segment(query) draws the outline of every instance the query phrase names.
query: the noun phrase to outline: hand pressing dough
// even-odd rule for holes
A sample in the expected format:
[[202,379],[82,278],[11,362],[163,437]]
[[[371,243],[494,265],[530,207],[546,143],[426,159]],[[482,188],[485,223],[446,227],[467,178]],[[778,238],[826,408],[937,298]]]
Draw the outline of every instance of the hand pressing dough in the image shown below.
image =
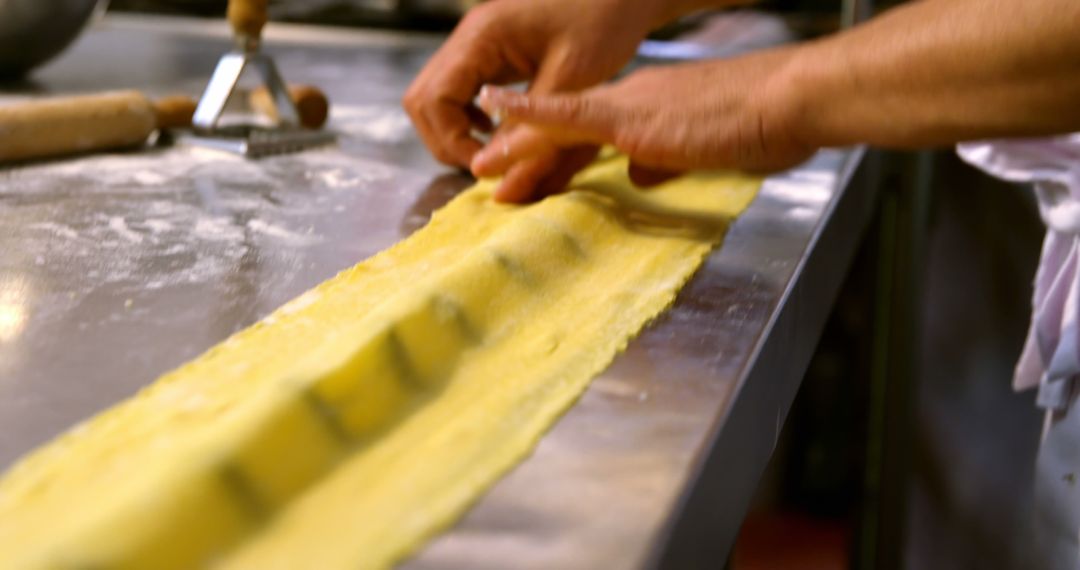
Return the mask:
[[75,428],[22,460],[0,482],[0,568],[281,568],[384,568],[400,560],[451,523],[506,471],[529,454],[541,436],[643,326],[665,309],[757,190],[760,180],[720,173],[693,175],[641,193],[631,193],[624,159],[606,159],[582,173],[571,187],[582,188],[523,207],[498,204],[491,200],[493,184],[484,181],[455,199],[413,236],[329,280],[122,403]]

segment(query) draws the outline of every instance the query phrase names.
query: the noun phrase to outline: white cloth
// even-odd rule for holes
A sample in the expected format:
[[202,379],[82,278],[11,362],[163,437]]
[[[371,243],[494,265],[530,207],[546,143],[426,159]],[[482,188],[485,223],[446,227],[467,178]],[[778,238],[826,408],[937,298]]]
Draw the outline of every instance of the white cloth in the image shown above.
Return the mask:
[[999,141],[964,144],[958,147],[958,153],[966,161],[995,176],[1009,181],[1033,184],[1039,203],[1040,214],[1048,229],[1036,278],[1032,323],[1014,378],[1014,386],[1018,391],[1039,386],[1038,404],[1045,409],[1062,411],[1067,407],[1073,384],[1080,373],[1080,245],[1080,133],[1052,139]]
[[1026,342],[1014,376],[1014,387],[1019,390],[1038,387],[1037,404],[1046,410],[1046,424],[1036,466],[1034,537],[1042,560],[1034,561],[1031,567],[1049,570],[1080,570],[1080,379],[1080,207],[1080,138],[1079,134],[1049,139],[984,142],[960,145],[957,152],[967,162],[995,176],[1009,181],[1033,184],[1047,232],[1035,281],[1032,321]]

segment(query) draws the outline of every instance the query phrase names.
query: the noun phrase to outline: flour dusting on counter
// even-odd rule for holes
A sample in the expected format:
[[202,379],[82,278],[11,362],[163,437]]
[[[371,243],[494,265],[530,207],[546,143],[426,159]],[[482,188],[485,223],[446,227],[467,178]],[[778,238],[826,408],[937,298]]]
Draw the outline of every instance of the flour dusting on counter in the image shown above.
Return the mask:
[[399,106],[381,105],[372,105],[368,106],[338,106],[333,108],[331,112],[332,125],[347,135],[376,142],[394,144],[403,142],[412,136],[412,127],[407,115]]
[[108,227],[120,237],[133,243],[142,243],[143,239],[141,235],[131,230],[127,225],[123,217],[116,216],[109,218]]
[[326,241],[319,229],[329,218],[343,216],[345,204],[363,198],[351,194],[372,192],[376,186],[402,173],[378,159],[367,159],[355,147],[367,140],[388,141],[406,138],[411,127],[402,113],[381,108],[337,106],[330,126],[340,134],[340,145],[254,160],[182,144],[32,163],[0,171],[0,224],[17,234],[23,255],[42,260],[42,270],[77,276],[54,279],[72,299],[88,295],[102,287],[132,292],[175,286],[206,286],[246,271],[258,277],[263,267],[274,267],[274,274],[257,278],[288,281],[306,269],[304,250]]

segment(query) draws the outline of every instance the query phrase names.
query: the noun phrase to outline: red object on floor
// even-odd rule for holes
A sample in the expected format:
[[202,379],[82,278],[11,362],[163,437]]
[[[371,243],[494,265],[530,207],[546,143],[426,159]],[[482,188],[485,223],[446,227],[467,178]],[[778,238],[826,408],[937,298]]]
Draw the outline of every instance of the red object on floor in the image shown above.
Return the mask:
[[801,514],[783,513],[749,514],[743,525],[736,543],[732,564],[732,570],[847,570],[849,566],[849,526],[843,521],[816,518]]

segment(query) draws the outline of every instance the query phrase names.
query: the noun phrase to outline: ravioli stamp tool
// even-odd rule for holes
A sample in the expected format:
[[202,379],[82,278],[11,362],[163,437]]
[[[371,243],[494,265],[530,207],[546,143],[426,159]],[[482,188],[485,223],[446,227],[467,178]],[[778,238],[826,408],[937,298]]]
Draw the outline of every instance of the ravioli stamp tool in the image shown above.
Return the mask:
[[[268,0],[229,0],[227,18],[234,33],[235,47],[220,59],[195,111],[192,122],[193,134],[185,139],[194,144],[253,157],[297,151],[305,148],[333,143],[335,136],[330,131],[304,128],[300,120],[300,115],[272,58],[261,50],[261,32],[267,21]],[[256,72],[276,112],[262,116],[270,126],[254,122],[224,125],[222,119],[227,103],[236,91],[241,78],[248,68]]]

